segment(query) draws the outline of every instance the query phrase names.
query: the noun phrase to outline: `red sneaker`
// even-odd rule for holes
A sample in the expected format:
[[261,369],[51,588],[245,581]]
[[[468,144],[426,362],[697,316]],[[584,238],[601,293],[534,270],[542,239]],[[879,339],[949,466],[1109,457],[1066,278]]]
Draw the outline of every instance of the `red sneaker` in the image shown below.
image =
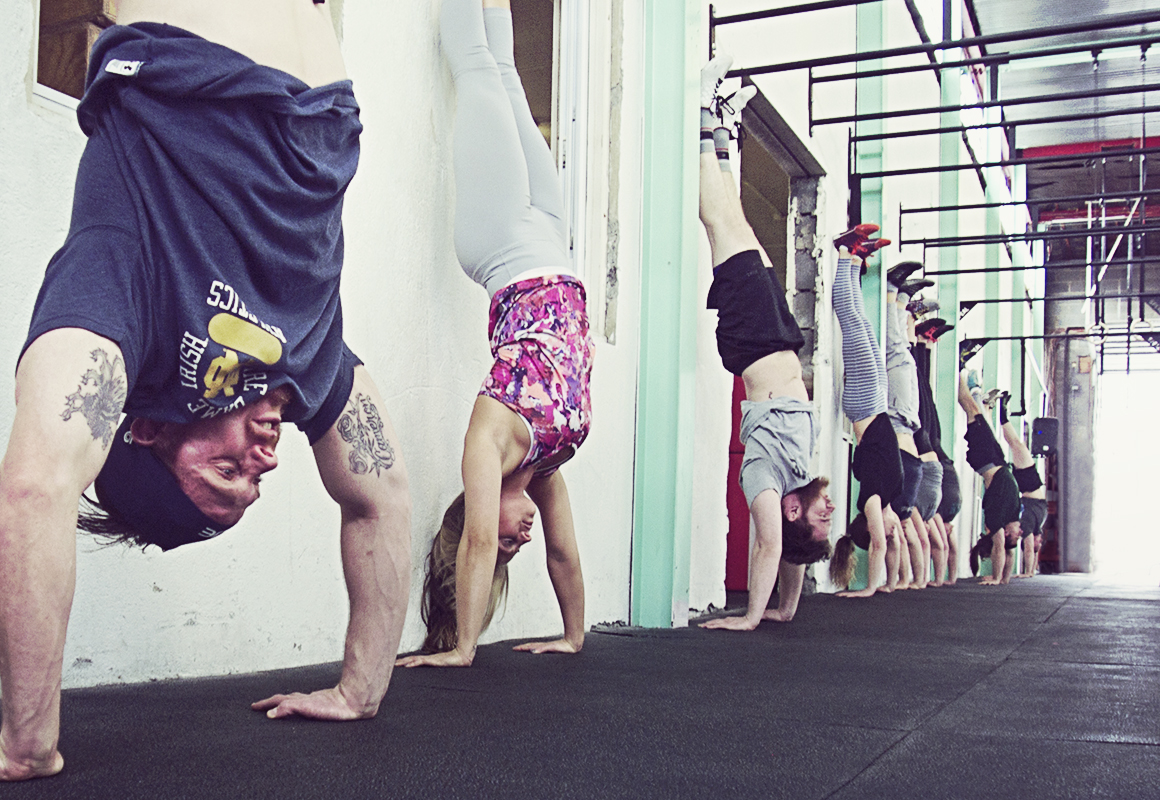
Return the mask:
[[891,244],[891,240],[883,238],[877,239],[867,239],[855,245],[851,250],[851,254],[860,258],[865,261],[879,249]]
[[833,243],[836,249],[844,247],[853,254],[858,245],[867,241],[870,235],[878,231],[880,226],[870,223],[866,223],[857,225],[833,238]]

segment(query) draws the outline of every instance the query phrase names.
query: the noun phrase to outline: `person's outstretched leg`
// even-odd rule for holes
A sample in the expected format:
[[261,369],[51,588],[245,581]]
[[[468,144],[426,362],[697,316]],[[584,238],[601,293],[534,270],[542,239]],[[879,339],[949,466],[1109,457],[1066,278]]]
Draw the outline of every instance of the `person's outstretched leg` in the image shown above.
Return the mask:
[[[833,288],[832,303],[841,329],[845,384],[842,393],[842,405],[844,413],[853,422],[864,420],[886,411],[886,381],[885,368],[872,330],[866,318],[858,277],[861,261],[853,259],[847,247],[840,247],[838,263]],[[876,230],[876,226],[869,226],[868,234]]]
[[1000,417],[1003,434],[1009,446],[1013,466],[1017,469],[1025,469],[1035,465],[1034,457],[1007,417],[1005,397],[1001,397],[999,401]]
[[514,38],[510,0],[484,0],[483,17],[488,47],[495,60],[511,106],[527,168],[531,206],[541,211],[550,219],[562,242],[567,242],[567,225],[564,215],[562,193],[555,161],[548,144],[532,116],[522,82],[516,68],[514,53]]
[[702,104],[701,115],[702,145],[699,161],[699,214],[710,242],[712,263],[714,269],[736,254],[750,250],[760,250],[760,245],[744,214],[731,174],[726,174],[721,167],[718,153],[713,141],[715,133],[723,124],[711,105],[715,102],[715,90],[732,60],[727,56],[721,55],[709,62],[702,71]]
[[[712,131],[712,140],[723,182],[727,190],[728,199],[732,206],[736,215],[745,216],[737,183],[732,171],[730,159],[730,142],[739,135],[741,114],[748,103],[755,95],[758,89],[754,86],[746,86],[724,98],[719,99],[715,126]],[[757,247],[767,265],[771,263],[759,243]],[[702,121],[706,120],[703,108]]]
[[502,81],[498,65],[488,47],[480,0],[444,0],[441,18],[441,37],[457,89],[454,146],[456,188],[455,241],[457,257],[466,273],[493,295],[518,275],[532,269],[557,268],[567,272],[568,260],[566,240],[557,234],[557,224],[547,214],[531,206],[528,167],[512,107]]
[[482,283],[474,269],[519,240],[522,233],[518,224],[531,214],[527,167],[513,113],[494,58],[488,48],[480,0],[444,0],[441,18],[441,40],[457,87],[457,104],[454,129],[454,164],[456,184],[455,242],[458,259],[470,276]]
[[972,421],[982,413],[982,409],[968,388],[965,377],[960,376],[958,395],[958,400],[959,404],[963,409],[967,416],[968,422]]

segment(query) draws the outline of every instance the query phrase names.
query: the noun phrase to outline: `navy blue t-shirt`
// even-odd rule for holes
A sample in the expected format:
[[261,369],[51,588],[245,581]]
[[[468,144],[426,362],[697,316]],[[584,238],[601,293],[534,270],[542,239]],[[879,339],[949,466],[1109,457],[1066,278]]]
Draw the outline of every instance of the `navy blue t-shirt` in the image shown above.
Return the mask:
[[46,331],[62,327],[81,327],[117,342],[123,354],[129,383],[127,414],[165,421],[190,422],[238,409],[283,385],[293,397],[283,416],[317,441],[340,414],[351,389],[356,358],[343,343],[339,283],[343,257],[342,199],[358,162],[359,110],[348,80],[313,89],[287,73],[257,64],[239,53],[168,25],[142,23],[105,30],[93,48],[86,92],[77,114],[89,140],[78,171],[69,237],[47,267],[25,347]]

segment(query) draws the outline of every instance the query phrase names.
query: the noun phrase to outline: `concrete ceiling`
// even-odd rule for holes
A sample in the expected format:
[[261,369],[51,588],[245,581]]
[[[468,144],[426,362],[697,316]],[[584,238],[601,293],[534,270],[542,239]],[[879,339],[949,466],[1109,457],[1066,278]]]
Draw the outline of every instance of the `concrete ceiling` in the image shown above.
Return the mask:
[[[1064,164],[1031,166],[1027,169],[1029,199],[1160,190],[1160,168],[1150,166],[1160,155],[1126,154],[1125,150],[1160,145],[1160,113],[1144,111],[1147,106],[1160,106],[1160,91],[1114,92],[1160,84],[1160,46],[1126,45],[1123,40],[1150,34],[1160,35],[1160,21],[1142,24],[1003,43],[985,49],[988,55],[1044,50],[1074,43],[1092,43],[1084,52],[1010,61],[997,70],[1000,100],[1082,93],[1096,96],[1004,106],[1004,119],[1016,122],[1014,140],[1017,155],[1035,156],[1046,154],[1038,148],[1091,153],[1091,158]],[[1160,10],[1160,0],[966,0],[979,35],[1036,30],[1068,24],[1097,24],[1108,17]],[[1160,255],[1160,235],[1139,234],[1133,241],[1136,257],[1146,257],[1131,266],[1114,266],[1101,272],[1100,295],[1123,296],[1158,284],[1160,266],[1149,260]],[[1100,345],[1101,369],[1127,370],[1129,352],[1135,356],[1135,365],[1143,363],[1154,369],[1160,337],[1137,325],[1133,337],[1110,337]],[[1129,320],[1154,320],[1160,308],[1156,298],[1141,300],[1112,299],[1098,304],[1098,319],[1108,331],[1122,331]],[[1088,204],[1073,201],[1033,207],[1045,219],[1083,218]],[[1088,239],[1080,237],[1073,241],[1054,241],[1050,258],[1083,258]],[[1057,269],[1050,272],[1049,294],[1070,286],[1068,279],[1083,281],[1084,269]],[[1027,124],[1027,120],[1104,112],[1122,109],[1131,113],[1084,120],[1057,121],[1045,124]],[[1144,200],[1147,216],[1160,214],[1160,196]],[[1094,258],[1099,262],[1100,247],[1109,244],[1094,238]],[[1125,246],[1114,252],[1120,258],[1132,251]],[[1128,207],[1117,203],[1108,213]]]
[[[1100,48],[1077,53],[1011,61],[998,69],[999,97],[1004,100],[1078,93],[1110,93],[1100,96],[1005,106],[1004,117],[1017,123],[1014,145],[1031,156],[1036,148],[1102,143],[1101,151],[1130,142],[1139,147],[1143,138],[1160,136],[1160,113],[1141,113],[1146,105],[1160,106],[1160,91],[1109,94],[1120,90],[1160,84],[1160,46],[1122,45],[1123,40],[1150,34],[1160,37],[1160,22],[1000,43],[986,48],[987,55],[1036,51],[1077,43],[1092,43]],[[1040,30],[1061,25],[1094,25],[1113,16],[1160,11],[1160,0],[967,0],[980,35]],[[1157,186],[1137,157],[1122,156],[1028,170],[1032,197],[1135,190]],[[1029,119],[1125,110],[1132,113],[1091,119],[1026,125]]]

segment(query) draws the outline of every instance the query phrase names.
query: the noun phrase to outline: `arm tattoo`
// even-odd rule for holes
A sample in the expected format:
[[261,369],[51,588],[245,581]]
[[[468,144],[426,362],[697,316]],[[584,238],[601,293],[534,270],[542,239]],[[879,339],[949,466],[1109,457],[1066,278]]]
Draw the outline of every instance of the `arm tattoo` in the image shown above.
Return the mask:
[[348,458],[351,471],[355,474],[368,474],[373,470],[377,476],[394,465],[395,453],[384,432],[384,425],[381,415],[370,397],[360,393],[348,401],[347,408],[338,420],[337,428],[341,438],[351,446]]
[[60,417],[65,421],[69,421],[75,413],[79,413],[86,419],[94,440],[100,440],[104,448],[108,447],[116,428],[127,397],[127,379],[123,362],[119,355],[110,360],[105,350],[99,348],[91,351],[91,357],[97,366],[85,372],[76,392],[66,397],[66,406]]

